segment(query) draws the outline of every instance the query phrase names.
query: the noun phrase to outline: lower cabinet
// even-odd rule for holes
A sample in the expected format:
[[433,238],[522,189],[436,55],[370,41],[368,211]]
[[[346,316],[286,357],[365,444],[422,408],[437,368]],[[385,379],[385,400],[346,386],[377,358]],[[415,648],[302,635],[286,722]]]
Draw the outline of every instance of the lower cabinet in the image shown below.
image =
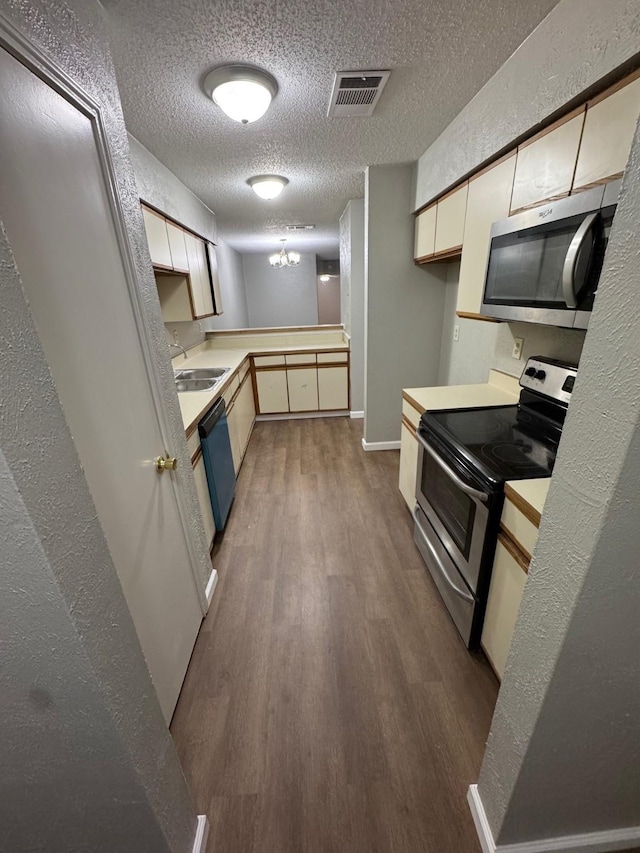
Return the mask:
[[346,366],[327,367],[323,366],[317,369],[318,393],[318,408],[322,411],[326,411],[347,409],[349,405],[348,370]]
[[204,527],[208,545],[210,548],[216,531],[206,475],[204,460],[201,451],[193,464],[192,462],[196,489],[201,510]]
[[401,446],[400,453],[399,486],[400,491],[409,509],[413,511],[416,501],[415,497],[418,461],[418,443],[414,430],[410,430],[403,421],[401,429]]
[[227,416],[235,471],[237,475],[241,465],[255,420],[255,404],[250,371],[234,398],[227,411]]
[[342,350],[333,352],[313,352],[254,357],[255,375],[259,414],[275,414],[332,411],[347,411],[349,407],[349,353]]
[[482,646],[498,676],[502,678],[527,577],[526,571],[506,546],[503,539],[499,539],[495,555],[490,588],[481,641]]
[[286,370],[289,405],[289,412],[302,412],[317,411],[319,407],[318,402],[318,372],[315,367],[296,368]]

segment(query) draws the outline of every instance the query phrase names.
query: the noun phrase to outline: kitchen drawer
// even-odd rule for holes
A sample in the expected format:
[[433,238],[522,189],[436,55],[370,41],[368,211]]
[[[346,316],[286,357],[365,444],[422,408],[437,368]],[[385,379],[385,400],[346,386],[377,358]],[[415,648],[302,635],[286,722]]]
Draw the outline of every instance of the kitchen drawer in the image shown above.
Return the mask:
[[270,366],[279,365],[285,365],[285,355],[272,355],[270,356],[254,356],[254,363],[256,367]]
[[411,424],[417,429],[419,424],[421,415],[408,401],[403,399],[402,406],[402,413]]
[[286,364],[316,364],[316,352],[309,352],[311,353],[287,354],[285,357]]
[[348,360],[348,351],[337,351],[333,352],[318,353],[317,357],[318,363],[346,363]]
[[530,557],[533,551],[538,535],[538,528],[507,498],[504,503],[501,521],[502,526],[507,530],[511,538],[519,545],[521,550]]
[[192,459],[197,450],[200,448],[200,440],[197,428],[193,432],[187,439],[187,443],[189,455],[191,459]]

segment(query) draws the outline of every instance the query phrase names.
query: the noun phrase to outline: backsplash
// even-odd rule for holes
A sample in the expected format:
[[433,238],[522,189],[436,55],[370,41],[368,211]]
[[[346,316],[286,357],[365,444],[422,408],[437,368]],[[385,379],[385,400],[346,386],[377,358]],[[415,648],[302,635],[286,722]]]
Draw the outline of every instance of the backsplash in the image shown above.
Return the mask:
[[[542,355],[578,365],[587,331],[545,326],[529,323],[514,322],[499,324],[496,335],[494,349],[491,361],[491,367],[515,376],[520,376],[527,359],[532,356]],[[512,357],[514,338],[523,338],[524,342],[521,359],[517,360]]]
[[[205,334],[203,321],[198,321],[186,322],[181,322],[165,323],[165,331],[168,344],[175,343],[174,332],[178,333],[178,343],[187,350],[201,343],[205,340]],[[175,357],[177,350],[171,350],[172,357]]]

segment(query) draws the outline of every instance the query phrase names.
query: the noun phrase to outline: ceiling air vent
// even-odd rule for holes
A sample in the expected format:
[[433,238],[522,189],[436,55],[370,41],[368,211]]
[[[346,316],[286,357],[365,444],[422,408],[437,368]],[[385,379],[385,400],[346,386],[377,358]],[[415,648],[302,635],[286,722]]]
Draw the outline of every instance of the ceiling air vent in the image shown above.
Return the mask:
[[312,230],[316,228],[315,224],[294,224],[286,226],[286,232],[302,232]]
[[370,116],[373,112],[382,91],[390,75],[390,71],[352,71],[336,73],[328,111],[328,117]]

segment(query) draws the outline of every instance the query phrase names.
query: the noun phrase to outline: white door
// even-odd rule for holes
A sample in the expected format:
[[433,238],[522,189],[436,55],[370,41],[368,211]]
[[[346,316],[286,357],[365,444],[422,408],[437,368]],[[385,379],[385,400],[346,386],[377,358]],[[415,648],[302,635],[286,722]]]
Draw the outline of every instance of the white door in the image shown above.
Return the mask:
[[[47,358],[166,720],[171,718],[203,614],[200,595],[192,571],[187,535],[180,520],[172,473],[157,474],[153,459],[172,448],[165,448],[137,326],[91,119],[24,67],[6,51],[0,49],[0,213]],[[33,448],[34,453],[46,452],[46,448]]]

